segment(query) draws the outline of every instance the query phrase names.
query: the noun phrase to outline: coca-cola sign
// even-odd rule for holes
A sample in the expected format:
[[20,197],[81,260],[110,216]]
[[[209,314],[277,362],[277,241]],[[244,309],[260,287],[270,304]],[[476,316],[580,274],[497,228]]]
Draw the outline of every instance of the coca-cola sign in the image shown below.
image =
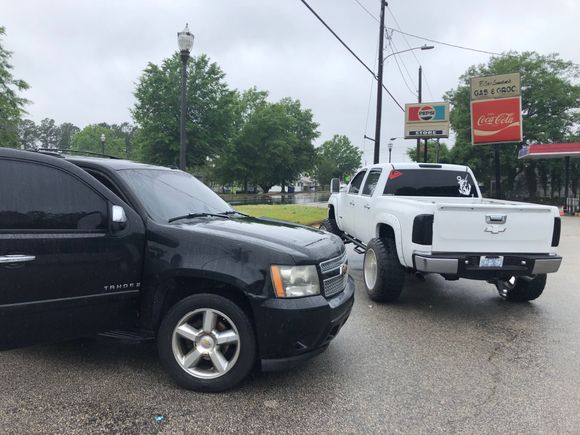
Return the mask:
[[500,143],[511,142],[522,142],[521,101],[520,97],[490,100],[477,100],[471,102],[471,110],[472,144],[478,144]]

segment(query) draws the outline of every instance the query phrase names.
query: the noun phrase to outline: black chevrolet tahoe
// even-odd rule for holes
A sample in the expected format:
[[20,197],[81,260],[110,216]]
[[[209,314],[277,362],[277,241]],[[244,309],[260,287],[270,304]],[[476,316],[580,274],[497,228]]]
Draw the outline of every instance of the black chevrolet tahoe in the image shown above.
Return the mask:
[[354,285],[347,272],[347,259],[343,242],[334,235],[298,225],[265,219],[255,219],[237,212],[201,182],[183,171],[110,158],[84,157],[0,148],[0,349],[4,350],[33,344],[81,337],[111,331],[130,331],[133,335],[156,339],[161,362],[180,386],[201,391],[220,391],[237,385],[256,365],[265,370],[287,368],[324,350],[346,321],[353,307]]

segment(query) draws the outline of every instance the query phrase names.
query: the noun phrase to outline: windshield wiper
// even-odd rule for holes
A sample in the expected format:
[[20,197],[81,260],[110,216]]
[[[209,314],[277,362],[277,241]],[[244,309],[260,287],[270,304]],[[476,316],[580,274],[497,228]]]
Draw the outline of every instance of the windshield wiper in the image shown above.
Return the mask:
[[226,215],[230,215],[237,214],[246,217],[251,217],[250,215],[234,210],[230,210],[232,211],[226,211],[221,213],[221,214]]
[[231,218],[225,213],[191,213],[185,215],[174,217],[168,220],[168,224],[178,220],[185,219],[189,219],[199,217],[205,217],[209,216],[212,217],[217,217],[229,219]]

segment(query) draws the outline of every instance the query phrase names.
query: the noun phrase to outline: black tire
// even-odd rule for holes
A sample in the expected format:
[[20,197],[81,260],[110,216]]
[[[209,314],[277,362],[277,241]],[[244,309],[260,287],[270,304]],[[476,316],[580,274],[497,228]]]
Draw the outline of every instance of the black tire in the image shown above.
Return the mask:
[[343,233],[339,228],[337,224],[335,219],[326,219],[320,223],[319,229],[336,235],[342,238],[343,234]]
[[504,299],[513,302],[524,302],[534,300],[538,298],[542,294],[546,284],[547,277],[546,273],[534,276],[514,277],[509,280],[496,282],[496,287],[500,296]]
[[[158,351],[161,362],[177,384],[187,389],[206,392],[219,392],[232,388],[238,384],[247,376],[254,366],[256,358],[256,343],[254,331],[248,316],[240,307],[230,300],[214,294],[197,294],[183,299],[171,308],[163,319],[158,334]],[[199,358],[199,363],[214,369],[215,378],[209,379],[197,376],[183,368],[173,350],[174,331],[178,325],[182,323],[187,316],[192,315],[193,320],[197,321],[199,315],[205,322],[205,314],[209,310],[216,316],[215,327],[211,332],[219,333],[218,328],[226,329],[224,325],[231,325],[231,330],[237,333],[238,339],[237,344],[231,344],[220,345],[214,340],[213,349],[218,351],[227,361],[228,353],[236,355],[231,367],[227,367],[223,375],[219,375],[217,368],[209,354]],[[194,341],[180,337],[175,340],[180,352],[186,353],[187,345],[190,351],[201,349],[201,341],[194,345]],[[214,335],[204,333],[203,326],[196,331],[206,336],[215,337]],[[187,324],[193,328],[192,323]]]
[[[369,296],[373,301],[382,302],[391,302],[397,300],[404,288],[405,272],[399,261],[396,249],[395,239],[389,238],[382,239],[375,238],[368,243],[364,258],[363,269],[363,275],[366,289]],[[373,253],[375,257],[377,265],[376,272],[376,279],[372,280],[372,257]],[[366,268],[371,266],[371,269]]]

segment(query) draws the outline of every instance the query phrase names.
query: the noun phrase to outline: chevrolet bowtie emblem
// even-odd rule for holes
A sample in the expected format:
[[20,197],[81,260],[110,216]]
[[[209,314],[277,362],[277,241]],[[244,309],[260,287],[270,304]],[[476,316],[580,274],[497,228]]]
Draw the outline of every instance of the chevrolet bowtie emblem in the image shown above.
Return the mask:
[[493,234],[497,234],[502,233],[506,231],[507,227],[503,226],[493,225],[488,225],[484,230],[484,232],[488,232]]

